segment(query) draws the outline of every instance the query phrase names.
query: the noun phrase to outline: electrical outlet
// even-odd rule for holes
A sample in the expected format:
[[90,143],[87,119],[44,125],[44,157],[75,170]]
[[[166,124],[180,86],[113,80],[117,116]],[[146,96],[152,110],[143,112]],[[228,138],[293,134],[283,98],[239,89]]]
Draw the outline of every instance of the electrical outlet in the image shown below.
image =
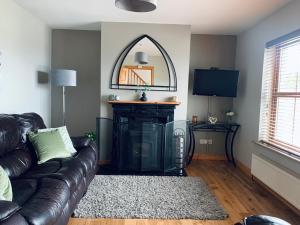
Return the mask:
[[207,139],[201,139],[199,140],[200,144],[201,145],[206,145],[207,143]]
[[209,145],[212,145],[213,142],[212,139],[208,139],[207,142]]

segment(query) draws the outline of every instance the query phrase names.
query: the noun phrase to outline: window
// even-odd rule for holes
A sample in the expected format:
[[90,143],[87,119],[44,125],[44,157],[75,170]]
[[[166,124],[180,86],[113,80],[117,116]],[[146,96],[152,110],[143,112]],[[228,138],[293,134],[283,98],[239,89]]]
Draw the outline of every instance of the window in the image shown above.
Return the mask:
[[300,33],[294,32],[294,37],[284,38],[280,38],[268,44],[265,51],[263,76],[261,105],[260,126],[259,139],[263,142],[274,146],[289,152],[298,156],[300,156]]

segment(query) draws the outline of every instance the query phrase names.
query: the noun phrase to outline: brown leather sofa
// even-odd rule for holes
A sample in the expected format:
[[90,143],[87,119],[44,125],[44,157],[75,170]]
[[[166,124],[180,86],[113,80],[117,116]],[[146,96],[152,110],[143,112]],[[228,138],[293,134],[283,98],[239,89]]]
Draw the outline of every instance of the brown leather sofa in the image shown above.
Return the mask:
[[242,222],[234,224],[237,225],[291,225],[291,224],[281,219],[275,217],[263,215],[255,215],[251,216],[244,218]]
[[89,141],[89,139],[82,137],[72,139],[74,146],[78,152],[74,157],[63,159],[55,159],[48,161],[44,164],[38,165],[36,155],[32,146],[27,140],[26,135],[29,131],[35,131],[38,129],[45,128],[45,124],[40,116],[34,113],[25,113],[27,114],[15,115],[0,114],[0,164],[9,175],[12,184],[13,192],[13,202],[0,201],[0,225],[66,225],[77,204],[85,193],[97,170],[97,149],[94,143]]

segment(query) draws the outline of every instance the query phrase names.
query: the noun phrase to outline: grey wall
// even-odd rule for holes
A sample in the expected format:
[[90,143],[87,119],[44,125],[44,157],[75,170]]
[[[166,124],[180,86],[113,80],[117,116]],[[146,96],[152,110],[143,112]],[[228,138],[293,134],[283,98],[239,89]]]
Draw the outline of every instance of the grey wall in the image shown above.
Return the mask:
[[[192,95],[194,71],[194,69],[208,69],[211,67],[216,67],[224,69],[234,69],[235,65],[236,40],[236,36],[220,35],[201,35],[193,34],[191,38],[190,65],[189,82],[188,105],[187,117],[190,121],[193,115],[197,115],[199,120],[207,120],[208,111],[209,112],[216,114],[221,122],[225,120],[225,112],[233,109],[233,98],[219,97],[196,96]],[[196,157],[202,154],[209,155],[224,155],[224,134],[220,133],[210,133],[198,132],[196,135]],[[214,144],[210,145],[199,145],[199,138],[212,139]]]
[[[59,30],[52,30],[52,69],[61,68],[77,70],[77,87],[66,87],[66,117],[67,127],[71,135],[82,135],[86,132],[95,131],[96,118],[99,114],[100,96],[99,98],[100,88],[100,67],[101,33],[97,31]],[[53,127],[62,126],[62,87],[52,87],[52,117],[51,122]]]
[[174,64],[177,73],[178,85],[178,92],[162,92],[156,91],[148,93],[148,98],[151,102],[156,100],[160,101],[165,100],[171,96],[177,96],[181,104],[175,111],[175,119],[186,119],[187,110],[188,82],[188,77],[190,50],[190,39],[191,35],[190,26],[182,25],[143,24],[141,23],[119,23],[103,22],[101,28],[101,56],[102,54],[101,63],[101,116],[106,117],[112,117],[112,111],[111,106],[107,104],[107,95],[114,93],[120,95],[122,100],[132,100],[137,98],[135,91],[121,90],[113,90],[109,89],[110,79],[113,66],[117,58],[121,52],[131,41],[144,34],[148,34],[161,44],[169,54]]
[[28,12],[11,0],[1,0],[0,3],[0,88],[0,113],[14,113],[35,112],[40,114],[45,121],[46,125],[50,125],[50,86],[47,80],[47,73],[42,75],[37,71],[45,72],[49,72],[50,62],[50,53],[51,37],[50,28],[43,22]]
[[292,170],[300,173],[300,163],[267,149],[258,146],[251,141],[258,141],[261,89],[264,49],[265,43],[278,37],[300,28],[300,1],[292,1],[288,5],[269,17],[264,21],[247,31],[238,36],[236,68],[241,71],[240,83],[238,93],[238,97],[234,102],[234,107],[237,112],[237,121],[242,124],[237,140],[237,156],[240,161],[247,166],[250,167],[251,163],[251,157],[252,153],[262,154]]

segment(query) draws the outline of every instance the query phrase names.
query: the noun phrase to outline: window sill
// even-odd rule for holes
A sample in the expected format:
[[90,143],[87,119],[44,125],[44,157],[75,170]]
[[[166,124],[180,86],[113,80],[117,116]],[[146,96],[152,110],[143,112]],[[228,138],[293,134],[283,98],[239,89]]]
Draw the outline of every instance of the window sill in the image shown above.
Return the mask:
[[284,149],[281,149],[281,148],[270,145],[269,144],[258,141],[252,141],[256,144],[260,146],[269,150],[274,151],[277,153],[282,155],[286,157],[296,161],[299,162],[300,162],[300,156],[299,156],[295,154],[291,153]]

